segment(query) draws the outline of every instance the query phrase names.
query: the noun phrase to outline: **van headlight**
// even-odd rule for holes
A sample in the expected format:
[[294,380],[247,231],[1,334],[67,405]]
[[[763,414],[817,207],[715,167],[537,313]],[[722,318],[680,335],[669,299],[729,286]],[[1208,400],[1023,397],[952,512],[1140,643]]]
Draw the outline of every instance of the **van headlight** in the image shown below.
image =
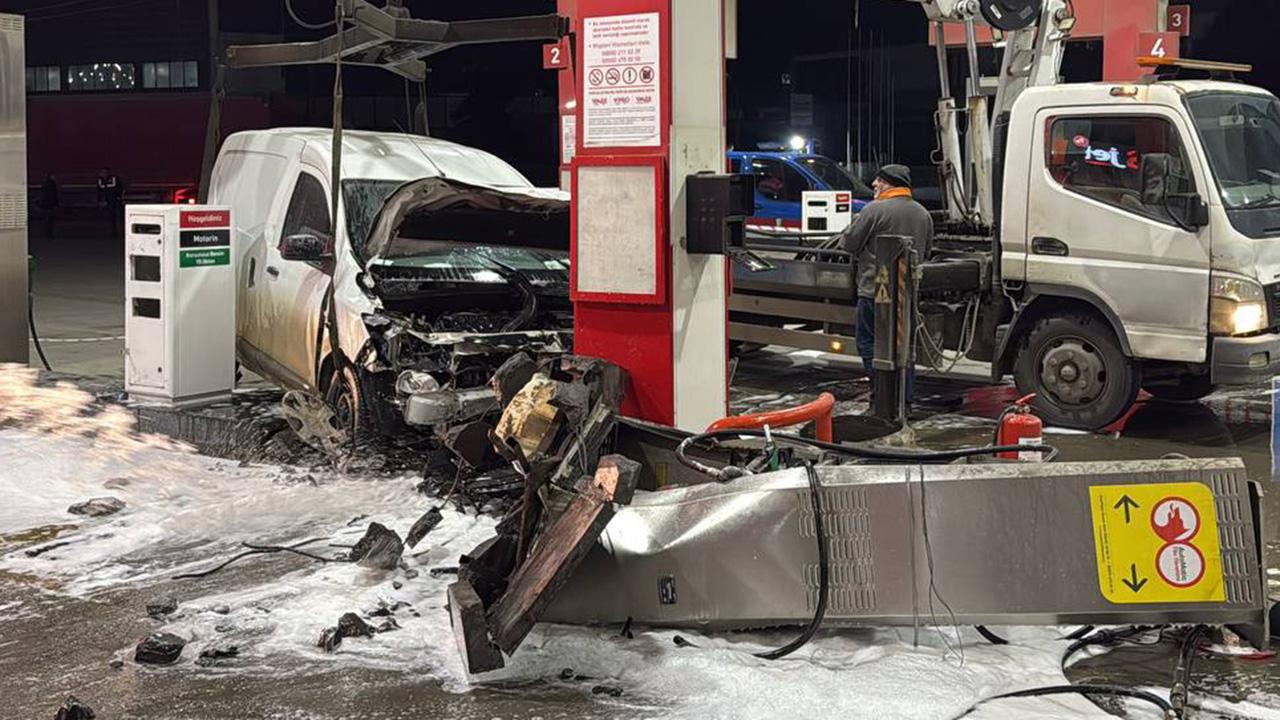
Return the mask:
[[1259,283],[1241,277],[1212,275],[1211,280],[1210,317],[1209,321],[1210,331],[1212,335],[1246,335],[1259,332],[1267,328],[1269,321],[1264,289]]

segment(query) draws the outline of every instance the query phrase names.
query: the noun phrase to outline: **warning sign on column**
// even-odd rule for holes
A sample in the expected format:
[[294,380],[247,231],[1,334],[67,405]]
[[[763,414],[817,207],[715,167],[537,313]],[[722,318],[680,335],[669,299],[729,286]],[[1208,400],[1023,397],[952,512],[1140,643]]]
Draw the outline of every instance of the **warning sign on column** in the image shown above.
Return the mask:
[[1199,483],[1148,485],[1098,486],[1090,488],[1100,591],[1109,602],[1120,604],[1215,602],[1225,600],[1225,592],[1214,498],[1207,486]]
[[662,104],[660,82],[661,75],[660,30],[659,13],[587,18],[584,23],[583,147],[656,147],[661,145]]

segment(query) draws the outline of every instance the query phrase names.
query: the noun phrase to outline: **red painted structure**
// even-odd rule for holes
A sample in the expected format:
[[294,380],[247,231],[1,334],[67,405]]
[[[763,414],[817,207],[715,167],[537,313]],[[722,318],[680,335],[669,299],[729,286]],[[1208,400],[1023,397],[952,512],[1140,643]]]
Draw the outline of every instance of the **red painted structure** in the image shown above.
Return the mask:
[[[31,96],[28,101],[28,174],[31,187],[38,188],[49,173],[58,177],[65,204],[76,204],[77,191],[88,194],[90,203],[99,168],[109,167],[126,182],[130,195],[149,188],[168,195],[185,188],[194,189],[199,183],[210,98],[209,93],[179,93],[165,94],[125,93],[113,94]],[[271,103],[260,97],[226,97],[222,105],[223,134],[272,126]]]
[[[658,198],[657,291],[653,296],[606,296],[577,293],[576,273],[573,282],[575,352],[603,357],[622,366],[632,377],[622,411],[625,415],[665,424],[675,423],[675,395],[673,307],[670,291],[671,283],[668,198],[671,97],[670,0],[560,0],[559,13],[571,18],[575,42],[572,69],[560,71],[561,115],[573,114],[578,128],[575,159],[573,165],[653,165]],[[581,30],[583,17],[660,13],[662,114],[660,118],[661,144],[657,147],[584,148],[583,143],[583,119],[577,89],[584,81],[582,74],[583,40]],[[572,267],[579,269],[575,206]],[[578,200],[575,186],[574,203]]]

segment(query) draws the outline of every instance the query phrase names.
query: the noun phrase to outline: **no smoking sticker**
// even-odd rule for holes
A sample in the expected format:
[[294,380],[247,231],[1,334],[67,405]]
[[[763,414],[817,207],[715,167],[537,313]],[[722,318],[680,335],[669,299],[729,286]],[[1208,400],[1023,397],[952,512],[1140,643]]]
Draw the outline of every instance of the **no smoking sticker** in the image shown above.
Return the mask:
[[1108,601],[1119,604],[1222,602],[1225,596],[1214,496],[1205,485],[1198,483],[1179,484],[1096,486],[1090,488],[1091,504],[1100,592]]

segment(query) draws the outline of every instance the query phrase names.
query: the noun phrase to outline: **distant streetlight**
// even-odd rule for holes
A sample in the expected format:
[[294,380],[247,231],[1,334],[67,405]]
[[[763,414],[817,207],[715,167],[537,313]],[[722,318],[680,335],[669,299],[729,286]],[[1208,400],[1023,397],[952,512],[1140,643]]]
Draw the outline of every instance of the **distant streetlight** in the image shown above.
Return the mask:
[[795,135],[790,139],[789,144],[792,150],[799,152],[804,150],[807,146],[807,142],[805,138],[799,135]]

